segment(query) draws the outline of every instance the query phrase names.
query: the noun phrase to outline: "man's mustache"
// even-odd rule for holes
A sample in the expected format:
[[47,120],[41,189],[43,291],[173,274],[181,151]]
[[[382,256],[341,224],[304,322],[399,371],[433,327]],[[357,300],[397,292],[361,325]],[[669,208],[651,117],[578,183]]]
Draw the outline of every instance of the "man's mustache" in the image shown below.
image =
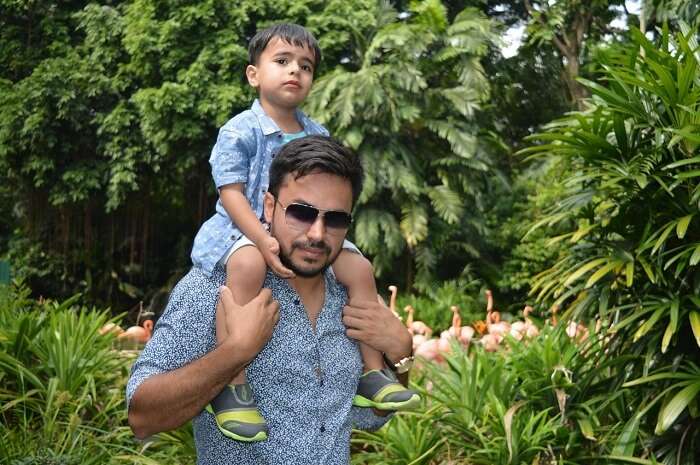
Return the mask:
[[292,249],[300,248],[305,249],[313,248],[314,249],[320,249],[329,254],[331,251],[331,249],[325,241],[320,240],[318,241],[294,241],[292,244]]

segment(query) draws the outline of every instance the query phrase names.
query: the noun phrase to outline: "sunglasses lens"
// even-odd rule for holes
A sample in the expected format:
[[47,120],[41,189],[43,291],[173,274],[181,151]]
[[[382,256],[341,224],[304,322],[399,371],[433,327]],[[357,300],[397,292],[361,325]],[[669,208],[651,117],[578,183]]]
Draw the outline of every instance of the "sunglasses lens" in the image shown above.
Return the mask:
[[339,211],[327,211],[324,216],[325,224],[327,228],[340,229],[348,229],[350,225],[351,221],[351,215],[347,213]]
[[[287,206],[285,210],[286,220],[289,225],[295,228],[300,229],[308,228],[315,222],[319,214],[319,209],[308,205],[293,203]],[[323,220],[326,228],[331,229],[344,230],[348,229],[351,223],[352,219],[351,215],[345,212],[339,211],[326,211],[323,215]]]
[[316,208],[310,206],[299,204],[290,204],[286,209],[286,218],[290,223],[294,223],[300,226],[308,226],[313,224],[319,212]]

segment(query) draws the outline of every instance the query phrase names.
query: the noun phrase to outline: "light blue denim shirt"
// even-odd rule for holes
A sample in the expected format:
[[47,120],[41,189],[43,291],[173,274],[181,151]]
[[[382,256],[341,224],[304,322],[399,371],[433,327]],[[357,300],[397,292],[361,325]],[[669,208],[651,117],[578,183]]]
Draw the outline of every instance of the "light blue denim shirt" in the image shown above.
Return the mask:
[[[280,303],[279,320],[269,341],[245,370],[259,409],[269,425],[269,439],[255,443],[244,443],[225,438],[217,428],[213,415],[203,409],[193,420],[198,465],[240,464],[255,465],[347,465],[349,460],[351,428],[376,429],[383,425],[389,418],[376,416],[371,409],[354,407],[352,402],[363,366],[357,343],[346,336],[341,313],[347,299],[346,289],[331,277],[330,268],[325,274],[325,300],[314,331],[297,292],[283,279],[268,271],[264,286],[271,289],[273,298]],[[206,276],[200,268],[194,267],[174,288],[164,313],[157,323],[152,337],[135,363],[127,387],[127,403],[140,384],[151,376],[173,370],[200,358],[215,347],[215,310],[219,289],[225,279],[224,269],[217,267],[211,276]]]
[[[217,189],[228,184],[245,183],[245,194],[254,212],[259,218],[263,218],[263,198],[269,184],[269,169],[272,160],[285,141],[284,134],[270,117],[266,115],[257,98],[251,108],[237,115],[226,123],[220,130],[210,158],[213,178]],[[217,264],[242,233],[231,220],[219,197],[217,201],[215,214],[202,225],[195,238],[191,256],[194,265],[200,267],[207,275],[211,274]],[[313,121],[298,109],[296,115],[306,135],[328,135],[328,131],[321,125]]]

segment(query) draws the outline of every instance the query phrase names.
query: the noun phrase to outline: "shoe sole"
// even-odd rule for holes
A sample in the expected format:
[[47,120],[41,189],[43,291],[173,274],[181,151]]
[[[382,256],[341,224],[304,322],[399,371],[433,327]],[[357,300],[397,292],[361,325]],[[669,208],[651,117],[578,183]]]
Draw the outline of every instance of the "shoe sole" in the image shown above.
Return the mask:
[[403,411],[414,410],[420,406],[420,397],[418,394],[414,394],[410,399],[400,402],[376,402],[363,396],[356,394],[353,399],[353,405],[361,407],[374,408],[381,410]]
[[237,435],[235,433],[220,427],[216,420],[216,416],[209,404],[205,409],[205,410],[210,413],[214,416],[214,420],[217,427],[222,434],[227,437],[241,442],[259,442],[268,439],[268,434],[262,431],[251,437]]

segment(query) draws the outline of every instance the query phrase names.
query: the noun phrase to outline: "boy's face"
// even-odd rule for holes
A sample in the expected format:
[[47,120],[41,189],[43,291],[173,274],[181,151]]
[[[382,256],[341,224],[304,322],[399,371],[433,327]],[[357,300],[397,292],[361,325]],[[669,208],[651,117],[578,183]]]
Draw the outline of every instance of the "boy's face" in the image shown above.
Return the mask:
[[275,36],[270,41],[259,57],[257,65],[249,65],[246,70],[246,75],[251,86],[257,88],[262,102],[275,107],[285,109],[293,109],[300,105],[309,93],[313,81],[314,63],[314,55],[311,49],[290,44]]

